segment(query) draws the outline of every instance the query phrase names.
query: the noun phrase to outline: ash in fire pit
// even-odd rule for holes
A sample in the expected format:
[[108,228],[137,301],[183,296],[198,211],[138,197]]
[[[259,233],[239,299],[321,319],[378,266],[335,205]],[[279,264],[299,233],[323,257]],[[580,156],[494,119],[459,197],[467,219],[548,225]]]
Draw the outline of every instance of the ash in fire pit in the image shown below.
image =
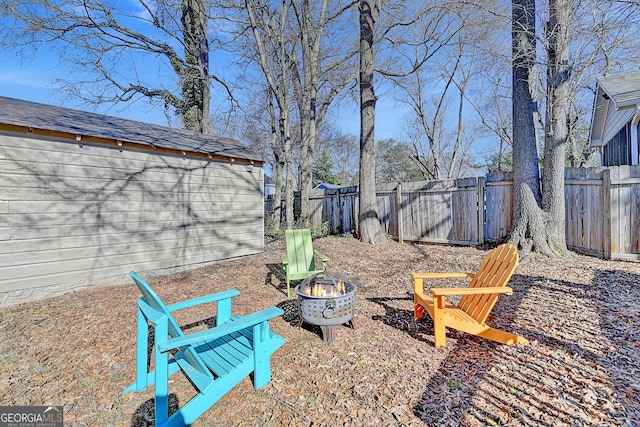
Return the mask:
[[301,320],[321,327],[324,341],[329,344],[334,343],[336,326],[349,322],[353,328],[353,317],[355,309],[355,298],[356,286],[340,275],[326,271],[310,276],[294,289],[298,296],[298,305]]

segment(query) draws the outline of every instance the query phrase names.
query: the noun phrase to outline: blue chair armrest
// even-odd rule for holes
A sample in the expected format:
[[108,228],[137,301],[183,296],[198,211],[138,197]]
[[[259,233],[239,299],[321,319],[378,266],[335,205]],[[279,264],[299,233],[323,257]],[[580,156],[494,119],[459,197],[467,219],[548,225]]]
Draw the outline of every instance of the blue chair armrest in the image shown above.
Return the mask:
[[229,299],[240,295],[240,291],[233,289],[228,290],[187,300],[178,302],[167,306],[168,310],[171,312],[207,303],[216,302],[222,300]]
[[165,352],[177,348],[203,342],[207,342],[246,328],[269,320],[275,317],[283,315],[284,311],[277,307],[271,307],[266,309],[238,318],[216,327],[184,336],[170,339],[163,343],[159,343],[158,347],[161,352]]

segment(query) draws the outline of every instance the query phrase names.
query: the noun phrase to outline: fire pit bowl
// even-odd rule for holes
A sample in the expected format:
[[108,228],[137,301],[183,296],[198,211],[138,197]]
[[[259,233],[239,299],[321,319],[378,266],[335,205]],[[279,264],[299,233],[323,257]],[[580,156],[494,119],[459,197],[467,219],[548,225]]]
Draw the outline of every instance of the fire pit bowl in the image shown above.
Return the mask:
[[298,296],[298,307],[301,320],[321,327],[324,341],[331,344],[335,341],[335,326],[349,322],[353,325],[352,320],[355,310],[355,300],[356,286],[342,276],[338,274],[325,271],[308,277],[294,289]]

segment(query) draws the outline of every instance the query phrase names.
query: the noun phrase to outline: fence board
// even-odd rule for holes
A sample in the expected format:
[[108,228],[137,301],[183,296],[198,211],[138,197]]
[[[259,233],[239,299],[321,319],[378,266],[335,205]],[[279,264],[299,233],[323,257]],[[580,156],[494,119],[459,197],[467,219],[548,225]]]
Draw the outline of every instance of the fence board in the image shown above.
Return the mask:
[[[486,241],[500,241],[508,237],[513,219],[512,181],[510,172],[488,173],[484,178],[472,178],[432,182],[391,183],[379,185],[377,195],[379,213],[384,231],[395,238],[402,236],[402,240],[423,242],[477,244]],[[569,249],[606,258],[640,260],[640,166],[601,168],[573,168],[565,170],[566,240]],[[344,187],[315,194],[310,202],[312,228],[318,228],[327,222],[331,233],[357,232],[358,198],[357,187]],[[264,205],[268,213],[272,208],[271,199],[267,198]],[[299,193],[296,199],[294,212],[299,215]]]
[[506,238],[511,228],[513,218],[512,195],[512,184],[511,177],[505,173],[492,173],[487,175],[485,193],[485,202],[486,218],[484,239],[487,241],[498,241]]

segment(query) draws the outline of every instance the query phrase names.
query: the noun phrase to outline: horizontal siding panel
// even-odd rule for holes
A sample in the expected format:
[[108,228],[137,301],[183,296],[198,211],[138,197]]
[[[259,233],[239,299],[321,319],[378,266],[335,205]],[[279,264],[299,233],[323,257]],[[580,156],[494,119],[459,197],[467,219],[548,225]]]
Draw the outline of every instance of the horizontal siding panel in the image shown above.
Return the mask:
[[247,239],[241,243],[224,243],[217,239],[205,243],[199,239],[185,239],[181,241],[170,240],[164,241],[156,241],[146,244],[124,244],[86,248],[77,248],[43,252],[34,252],[26,254],[14,254],[0,255],[0,262],[6,263],[11,266],[3,269],[3,281],[9,282],[16,279],[62,272],[72,270],[91,271],[110,266],[119,266],[126,269],[135,269],[135,259],[143,259],[153,252],[153,259],[161,260],[173,267],[193,263],[192,258],[198,258],[195,262],[214,261],[218,259],[234,257],[244,246],[261,249],[262,239],[252,241]]
[[[165,257],[150,259],[148,253],[128,254],[120,256],[124,263],[108,263],[104,261],[100,264],[85,262],[71,264],[40,264],[34,267],[34,272],[38,271],[42,274],[19,277],[3,276],[0,280],[0,292],[5,292],[63,284],[92,284],[105,282],[107,278],[125,275],[130,271],[134,270],[138,272],[150,271],[154,274],[160,274],[164,271],[184,271],[222,260],[253,254],[262,250],[262,239],[259,245],[252,246],[247,244],[234,250],[225,249],[215,252],[173,256],[169,254]],[[115,261],[116,257],[110,260]]]
[[0,135],[0,263],[0,292],[35,287],[97,281],[101,278],[122,275],[133,269],[143,271],[154,269],[170,270],[263,251],[263,171],[261,166],[211,161],[113,149],[29,138]]
[[250,187],[240,188],[234,192],[221,190],[219,186],[211,186],[210,191],[200,188],[195,191],[186,191],[182,189],[169,189],[165,191],[159,191],[155,189],[146,189],[139,187],[130,187],[126,189],[110,191],[107,193],[94,189],[83,190],[69,187],[66,192],[61,189],[45,188],[35,188],[3,187],[1,203],[6,206],[7,214],[9,204],[13,202],[59,202],[63,197],[65,202],[79,202],[89,204],[98,204],[110,201],[121,202],[145,202],[149,200],[169,200],[177,203],[207,201],[212,203],[238,201],[243,202],[262,203],[262,200],[256,201],[256,193],[261,193]]
[[58,188],[66,186],[73,188],[99,189],[110,188],[126,188],[130,185],[136,184],[146,189],[156,189],[156,191],[169,191],[178,183],[208,190],[212,187],[220,187],[219,183],[223,181],[240,188],[254,188],[261,183],[262,175],[262,170],[255,170],[251,167],[239,165],[234,167],[241,170],[232,171],[214,176],[205,175],[218,171],[218,167],[228,167],[228,165],[219,163],[208,163],[206,169],[193,171],[184,171],[173,169],[166,165],[156,170],[150,169],[148,165],[142,164],[140,171],[132,172],[105,167],[83,168],[69,168],[65,165],[56,165],[36,166],[32,164],[17,171],[0,171],[0,181],[6,186],[12,186],[32,188]]
[[101,257],[107,254],[118,254],[128,252],[156,251],[164,247],[181,247],[185,248],[189,245],[196,245],[203,246],[220,244],[223,237],[232,237],[244,241],[251,241],[259,230],[246,228],[242,230],[237,230],[224,235],[208,232],[197,234],[192,232],[187,234],[178,230],[174,233],[163,233],[160,239],[155,235],[155,240],[149,240],[154,236],[150,233],[145,235],[131,236],[126,235],[84,238],[67,238],[30,241],[30,245],[23,241],[10,241],[5,243],[0,254],[0,265],[29,265],[33,263],[72,260],[86,258]]
[[171,198],[167,197],[157,201],[132,201],[124,199],[109,199],[98,202],[94,200],[68,200],[38,201],[8,200],[8,215],[26,214],[37,215],[42,213],[74,215],[81,214],[91,216],[98,214],[125,214],[129,212],[141,212],[148,211],[157,212],[162,210],[171,212],[188,210],[188,212],[207,212],[218,207],[221,213],[235,210],[240,211],[253,208],[259,211],[262,207],[262,203],[258,204],[249,197],[239,197],[235,199],[231,196],[221,197],[220,199],[200,198],[195,195],[185,196],[175,195]]
[[104,215],[101,222],[81,222],[78,216],[71,217],[67,220],[53,215],[40,216],[34,221],[16,221],[14,225],[0,227],[0,240],[7,240],[11,239],[20,240],[25,239],[54,238],[60,236],[89,236],[95,233],[96,227],[101,231],[100,235],[115,233],[136,233],[166,231],[170,231],[176,228],[184,229],[196,227],[203,230],[241,227],[247,224],[255,224],[263,216],[263,212],[258,210],[247,210],[240,212],[215,212],[216,217],[203,217],[191,221],[159,211],[154,217],[154,212],[145,212],[137,216],[133,213],[129,213],[129,216],[109,215]]
[[[62,273],[66,271],[84,271],[88,277],[94,278],[95,271],[111,267],[121,268],[123,273],[137,268],[136,265],[141,261],[152,259],[156,261],[161,261],[168,267],[175,267],[195,263],[208,262],[235,257],[244,254],[246,250],[258,251],[262,250],[262,237],[240,242],[220,243],[201,245],[194,243],[189,246],[172,245],[168,242],[163,244],[155,242],[142,250],[134,251],[127,250],[120,253],[112,253],[106,252],[97,257],[88,257],[32,263],[27,270],[22,264],[3,268],[3,275],[0,283],[7,284],[16,279],[34,277],[34,285],[37,285],[37,276]],[[153,253],[153,257],[148,256]]]
[[216,181],[198,182],[183,182],[178,187],[174,182],[160,181],[151,183],[147,181],[132,181],[126,178],[112,178],[106,186],[105,181],[97,178],[96,174],[91,177],[71,178],[67,177],[63,179],[35,178],[29,175],[16,176],[10,177],[6,174],[0,174],[0,182],[4,186],[3,194],[8,194],[14,198],[21,196],[23,191],[26,197],[30,194],[46,194],[79,191],[87,192],[106,191],[122,193],[131,193],[152,192],[160,194],[166,192],[185,191],[184,188],[189,187],[189,192],[225,195],[234,194],[238,192],[250,193],[261,192],[260,182],[238,179],[227,181],[235,187],[222,186]]
[[[212,162],[208,163],[202,162],[204,166],[200,169],[188,170],[176,169],[166,165],[154,168],[140,161],[140,169],[127,169],[123,170],[107,166],[87,168],[71,168],[63,164],[57,165],[45,164],[47,165],[29,164],[12,171],[0,170],[0,179],[3,183],[20,184],[24,179],[28,188],[40,185],[50,187],[55,185],[65,184],[74,187],[91,188],[91,182],[102,181],[102,185],[96,188],[103,188],[106,179],[109,187],[118,188],[117,183],[128,184],[133,182],[144,183],[145,187],[152,188],[168,183],[180,182],[198,187],[215,186],[221,181],[242,187],[251,187],[262,182],[262,170],[254,166],[232,165]],[[236,169],[225,171],[229,167]],[[0,161],[0,165],[7,162]]]
[[[98,241],[110,243],[128,239],[132,242],[145,241],[150,241],[157,236],[159,228],[168,236],[181,235],[190,228],[172,221],[160,224],[147,222],[139,222],[127,229],[122,228],[109,232],[105,231],[97,237],[91,228],[86,228],[70,225],[55,227],[24,227],[0,228],[0,239],[3,243],[0,247],[0,253],[6,253],[37,250],[53,250],[63,247],[77,247],[82,245],[77,242],[90,246]],[[219,223],[202,224],[196,230],[201,233],[220,236],[242,234],[248,229],[255,233],[256,220],[259,216],[254,215],[236,219],[232,224],[228,221],[219,221]]]

